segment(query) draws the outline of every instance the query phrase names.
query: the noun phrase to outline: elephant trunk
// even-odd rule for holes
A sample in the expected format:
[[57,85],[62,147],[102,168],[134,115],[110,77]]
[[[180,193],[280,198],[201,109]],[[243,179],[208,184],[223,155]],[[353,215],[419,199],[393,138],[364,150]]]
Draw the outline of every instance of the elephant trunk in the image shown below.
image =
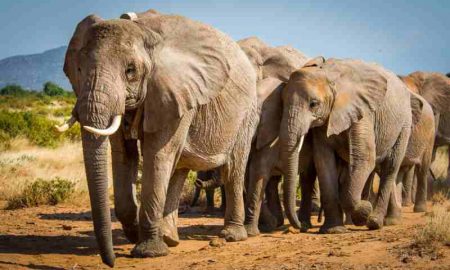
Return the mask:
[[84,162],[90,198],[91,208],[96,238],[100,251],[101,258],[104,263],[113,268],[115,257],[113,250],[110,209],[109,205],[108,192],[107,161],[108,137],[104,136],[97,137],[94,135],[82,129],[82,139]]
[[107,73],[96,70],[95,75],[86,81],[84,94],[79,99],[76,106],[78,119],[82,128],[81,132],[85,169],[89,192],[94,229],[102,260],[108,266],[113,267],[115,258],[113,250],[111,223],[111,218],[108,194],[107,153],[109,139],[105,134],[96,134],[84,127],[88,126],[100,130],[107,129],[111,124],[117,121],[115,116],[123,114],[124,108],[124,104],[116,93],[115,89],[103,79],[99,76]]
[[280,135],[281,149],[281,156],[284,167],[284,174],[285,176],[283,184],[283,201],[286,215],[291,225],[298,229],[302,227],[295,210],[296,204],[296,192],[298,172],[299,155],[303,142],[305,132],[301,130],[308,130],[308,128],[299,128],[302,126],[299,122],[298,114],[297,110],[290,109],[288,112],[284,113]]

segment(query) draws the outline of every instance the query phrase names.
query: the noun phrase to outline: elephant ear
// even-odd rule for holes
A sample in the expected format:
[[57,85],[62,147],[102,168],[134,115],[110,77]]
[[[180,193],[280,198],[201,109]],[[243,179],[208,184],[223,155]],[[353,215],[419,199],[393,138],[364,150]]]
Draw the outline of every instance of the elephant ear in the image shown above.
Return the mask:
[[412,117],[412,126],[415,126],[420,120],[422,114],[422,110],[424,105],[424,101],[421,97],[416,94],[412,92],[410,94],[410,98]]
[[277,47],[273,48],[269,47],[264,49],[262,53],[264,61],[262,66],[264,78],[273,77],[283,81],[287,82],[292,72],[302,67],[306,59],[300,59],[294,56],[293,48],[287,49],[287,47]]
[[387,91],[388,86],[388,82],[386,78],[383,74],[385,73],[381,68],[373,64],[369,64],[355,60],[328,60],[323,67],[326,72],[331,89],[335,92],[334,102],[329,117],[327,131],[327,136],[336,135],[349,128],[352,124],[357,122],[365,115],[376,110],[383,100]]
[[316,57],[311,59],[306,62],[303,66],[304,67],[317,67],[321,68],[324,64],[325,62],[325,58],[322,56],[318,56]]
[[423,98],[430,103],[435,113],[450,113],[450,79],[443,74],[435,73],[429,73],[421,86],[419,90]]
[[79,61],[79,55],[80,51],[84,46],[86,42],[86,34],[89,28],[94,24],[103,20],[95,15],[90,15],[85,18],[78,24],[74,33],[70,41],[68,48],[66,52],[64,65],[63,69],[71,84],[76,95],[78,96],[80,92],[79,79],[79,73],[78,69]]
[[234,56],[235,50],[239,48],[230,38],[208,26],[179,16],[162,15],[146,17],[140,20],[147,30],[154,34],[155,32],[161,37],[161,41],[149,50],[153,64],[152,77],[149,81],[145,103],[144,124],[144,132],[154,132],[161,129],[165,125],[179,119],[188,111],[199,106],[206,104],[219,95],[222,90],[229,81],[231,66],[228,59]]
[[279,134],[281,120],[282,118],[282,106],[281,93],[286,83],[274,78],[267,78],[258,82],[257,88],[258,96],[258,104],[261,104],[261,112],[260,121],[257,128],[256,144],[256,148],[260,149],[274,142],[277,138]]

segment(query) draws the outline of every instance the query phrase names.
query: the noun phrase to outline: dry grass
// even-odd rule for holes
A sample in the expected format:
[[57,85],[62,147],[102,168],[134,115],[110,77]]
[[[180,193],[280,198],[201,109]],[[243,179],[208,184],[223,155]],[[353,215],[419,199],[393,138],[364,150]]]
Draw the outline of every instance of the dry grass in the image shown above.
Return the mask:
[[433,206],[432,211],[429,213],[427,222],[424,227],[417,232],[415,239],[415,243],[419,245],[431,246],[437,244],[441,244],[450,245],[450,209],[443,204],[438,204]]
[[[46,179],[50,180],[58,177],[67,179],[73,183],[76,193],[87,196],[87,184],[85,178],[84,166],[83,161],[81,143],[66,143],[55,149],[43,148],[31,145],[24,139],[13,139],[10,150],[0,153],[0,200],[5,201],[18,196],[30,185],[38,179]],[[76,198],[75,202],[87,202],[87,200]]]

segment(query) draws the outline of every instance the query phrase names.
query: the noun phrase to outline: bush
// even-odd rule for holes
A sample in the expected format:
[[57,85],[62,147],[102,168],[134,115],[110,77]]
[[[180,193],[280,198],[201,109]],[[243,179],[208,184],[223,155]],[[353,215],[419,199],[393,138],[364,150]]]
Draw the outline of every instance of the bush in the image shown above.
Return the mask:
[[40,178],[31,184],[25,187],[21,194],[11,198],[8,201],[7,209],[9,210],[27,207],[33,207],[41,205],[55,205],[67,201],[73,194],[75,190],[74,189],[75,184],[68,180],[57,177],[49,181]]
[[64,96],[66,95],[66,91],[62,88],[56,84],[52,82],[46,82],[44,85],[43,90],[44,94],[48,96]]
[[3,87],[0,91],[0,95],[20,96],[26,95],[28,91],[24,89],[19,85],[13,84]]
[[417,245],[426,246],[431,246],[437,243],[442,243],[450,246],[450,214],[449,209],[442,205],[437,205],[433,207],[433,208],[429,218],[427,222],[423,228],[416,233],[415,242]]
[[[46,147],[56,147],[61,142],[67,139],[71,141],[75,141],[80,140],[80,130],[79,125],[75,125],[65,133],[57,133],[54,129],[54,125],[58,123],[43,116],[32,112],[16,112],[0,111],[0,139],[9,140],[19,136],[23,136],[30,140],[30,142],[36,145]],[[7,144],[0,141],[0,144]]]

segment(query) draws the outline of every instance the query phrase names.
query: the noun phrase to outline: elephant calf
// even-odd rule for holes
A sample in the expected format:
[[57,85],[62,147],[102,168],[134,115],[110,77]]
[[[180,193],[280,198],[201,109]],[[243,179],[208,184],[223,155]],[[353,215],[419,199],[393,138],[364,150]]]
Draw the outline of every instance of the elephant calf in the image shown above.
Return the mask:
[[[411,102],[412,96],[401,80],[393,73],[375,64],[370,64],[357,60],[324,59],[320,57],[310,61],[302,68],[292,73],[286,87],[282,90],[283,114],[280,131],[281,158],[285,165],[285,184],[289,186],[285,198],[288,199],[286,213],[293,226],[300,228],[301,225],[295,214],[295,185],[298,172],[298,159],[305,136],[308,132],[312,132],[314,152],[313,156],[320,186],[321,200],[326,220],[319,230],[323,233],[339,233],[344,231],[342,206],[346,213],[350,213],[353,222],[357,225],[367,225],[369,229],[382,228],[393,186],[404,157],[411,131]],[[373,210],[371,203],[360,198],[365,183],[376,166],[380,166],[380,190]]]

